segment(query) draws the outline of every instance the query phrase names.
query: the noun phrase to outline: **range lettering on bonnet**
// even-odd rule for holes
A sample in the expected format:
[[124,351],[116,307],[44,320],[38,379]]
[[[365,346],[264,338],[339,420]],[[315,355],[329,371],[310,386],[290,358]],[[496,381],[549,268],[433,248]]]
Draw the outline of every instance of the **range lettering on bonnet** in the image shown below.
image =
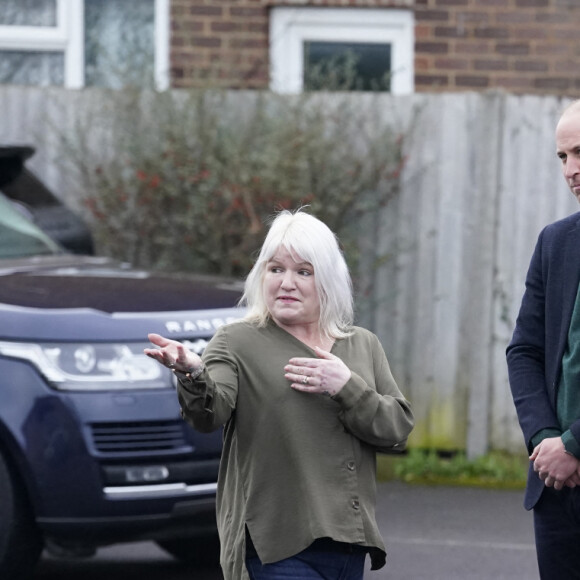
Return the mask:
[[227,317],[225,318],[199,319],[180,321],[168,321],[164,324],[169,333],[181,333],[207,331],[213,332],[222,326],[238,320],[236,317]]

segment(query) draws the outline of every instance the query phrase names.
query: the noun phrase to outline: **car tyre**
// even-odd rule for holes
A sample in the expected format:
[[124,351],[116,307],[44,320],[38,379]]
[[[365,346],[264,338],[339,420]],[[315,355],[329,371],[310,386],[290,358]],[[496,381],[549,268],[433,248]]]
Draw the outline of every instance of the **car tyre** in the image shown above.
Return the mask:
[[157,542],[160,547],[175,558],[184,562],[208,566],[217,566],[219,563],[220,550],[219,537],[217,535],[208,537],[190,537],[178,538],[167,540],[161,540]]
[[31,578],[38,561],[42,548],[41,538],[22,487],[14,476],[1,452],[0,455],[0,579],[27,580]]

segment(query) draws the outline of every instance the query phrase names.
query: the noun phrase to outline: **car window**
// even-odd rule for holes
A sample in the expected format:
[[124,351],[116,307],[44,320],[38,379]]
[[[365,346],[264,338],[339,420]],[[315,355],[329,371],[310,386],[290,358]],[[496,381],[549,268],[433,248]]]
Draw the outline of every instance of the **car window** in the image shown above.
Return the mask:
[[16,205],[0,193],[0,258],[13,258],[62,253],[62,249],[19,210]]

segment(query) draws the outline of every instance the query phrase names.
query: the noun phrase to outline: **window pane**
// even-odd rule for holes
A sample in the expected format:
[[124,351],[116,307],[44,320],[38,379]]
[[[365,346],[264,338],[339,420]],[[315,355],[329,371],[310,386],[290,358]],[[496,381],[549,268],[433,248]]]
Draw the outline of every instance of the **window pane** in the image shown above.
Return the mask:
[[85,83],[89,86],[102,86],[118,88],[129,84],[139,86],[153,86],[154,64],[154,0],[91,0],[85,2]]
[[39,86],[64,85],[64,54],[57,52],[38,52],[16,51],[0,51],[0,84],[9,84],[32,85]]
[[59,250],[58,246],[22,214],[17,206],[0,193],[0,258],[9,258],[43,254],[56,254]]
[[390,91],[391,53],[391,45],[375,43],[315,42],[304,42],[304,90],[322,90],[372,91],[373,90]]
[[57,13],[56,0],[0,0],[0,25],[27,26],[32,26],[55,27],[57,24]]

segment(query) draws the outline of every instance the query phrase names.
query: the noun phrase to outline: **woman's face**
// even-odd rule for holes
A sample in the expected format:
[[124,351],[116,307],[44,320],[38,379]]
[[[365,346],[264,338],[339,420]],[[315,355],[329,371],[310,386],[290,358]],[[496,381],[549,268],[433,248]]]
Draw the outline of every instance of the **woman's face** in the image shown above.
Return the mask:
[[317,290],[315,284],[315,273],[312,264],[303,261],[297,256],[293,256],[285,247],[281,246],[266,265],[266,270],[264,278],[264,294],[269,312],[275,322],[283,328],[298,325],[318,324],[320,313],[320,305]]

